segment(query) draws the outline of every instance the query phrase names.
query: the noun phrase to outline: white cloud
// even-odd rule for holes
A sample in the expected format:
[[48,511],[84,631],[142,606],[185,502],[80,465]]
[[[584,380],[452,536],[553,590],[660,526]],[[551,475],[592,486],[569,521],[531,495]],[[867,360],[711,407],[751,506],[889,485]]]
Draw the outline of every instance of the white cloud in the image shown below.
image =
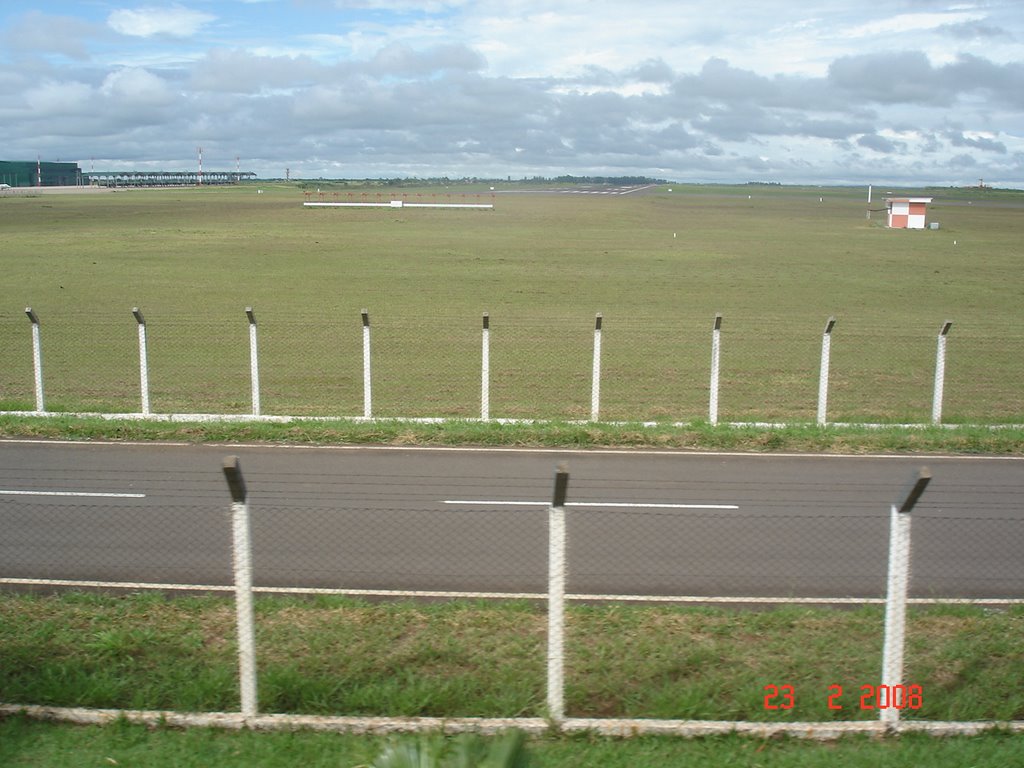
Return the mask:
[[163,79],[143,69],[137,68],[125,68],[108,74],[99,89],[101,95],[117,100],[137,105],[162,105],[168,103],[173,97],[171,91]]
[[92,95],[92,90],[87,84],[75,81],[67,82],[54,82],[50,81],[42,84],[26,93],[25,98],[31,113],[39,117],[52,117],[76,114],[88,105]]
[[399,12],[424,11],[435,13],[447,8],[464,4],[459,0],[334,0],[334,5],[342,10],[357,9],[366,9],[382,11],[395,11]]
[[938,29],[945,26],[981,21],[986,18],[985,13],[963,12],[954,13],[921,13],[901,14],[887,18],[869,22],[850,28],[840,34],[844,37],[856,38],[875,37],[879,35],[900,34]]
[[190,37],[207,24],[215,20],[215,16],[178,5],[168,7],[146,7],[135,9],[121,9],[113,11],[108,18],[108,25],[117,32],[123,35],[148,38],[159,35],[167,35],[175,37]]
[[87,42],[104,30],[100,26],[71,17],[46,14],[33,9],[5,29],[0,26],[0,41],[8,47],[23,53],[56,53],[79,60],[88,59]]

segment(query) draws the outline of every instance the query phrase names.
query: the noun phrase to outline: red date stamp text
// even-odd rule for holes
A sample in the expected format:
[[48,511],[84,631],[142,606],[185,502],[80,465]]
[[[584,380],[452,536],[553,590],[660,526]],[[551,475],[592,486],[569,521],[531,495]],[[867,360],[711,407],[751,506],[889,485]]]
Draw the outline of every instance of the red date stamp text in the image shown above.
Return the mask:
[[[842,685],[834,684],[829,686],[825,695],[828,708],[837,711],[842,710],[851,697],[858,702],[861,710],[905,709],[916,710],[923,706],[923,688],[919,685],[913,684],[888,686],[884,685],[861,685],[856,693],[845,694]],[[769,684],[764,686],[764,710],[791,710],[797,706],[797,694],[794,686],[786,684],[781,685]]]

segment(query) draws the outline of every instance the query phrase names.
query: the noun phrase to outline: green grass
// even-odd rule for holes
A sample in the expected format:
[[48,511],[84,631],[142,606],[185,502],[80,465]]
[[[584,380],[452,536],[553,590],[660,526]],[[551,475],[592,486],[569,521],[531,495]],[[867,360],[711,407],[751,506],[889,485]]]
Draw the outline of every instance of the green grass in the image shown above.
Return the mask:
[[[572,605],[567,621],[566,706],[569,716],[768,721],[876,720],[878,710],[861,708],[861,685],[876,685],[880,674],[882,609],[837,610],[788,607],[765,611],[615,605],[598,607]],[[545,716],[546,614],[542,608],[528,603],[373,603],[323,597],[311,599],[260,598],[257,602],[257,637],[261,712],[331,715],[469,717]],[[73,593],[60,596],[0,595],[0,700],[10,703],[176,711],[238,711],[234,612],[229,600],[211,597],[167,598],[155,594],[119,597]],[[923,706],[903,716],[923,720],[1024,720],[1024,610],[993,611],[970,607],[914,609],[909,622],[905,680],[922,688]],[[765,685],[793,686],[796,705],[783,711],[765,708]],[[842,686],[841,711],[827,707],[831,685]]]
[[821,331],[828,316],[836,315],[829,417],[836,421],[923,422],[929,419],[936,334],[943,320],[952,318],[944,416],[950,422],[1024,423],[1024,334],[1020,329],[1019,253],[1022,194],[994,191],[974,206],[946,189],[931,211],[940,231],[889,231],[864,217],[863,189],[680,187],[637,196],[498,195],[494,211],[431,211],[403,209],[304,210],[299,188],[280,184],[257,196],[255,188],[153,190],[101,195],[2,199],[7,307],[0,307],[0,401],[8,408],[33,408],[29,327],[21,309],[31,304],[42,320],[48,406],[53,410],[139,410],[136,328],[129,309],[139,305],[149,321],[151,401],[158,412],[249,411],[247,306],[254,306],[259,320],[264,413],[361,415],[362,409],[360,308],[371,310],[376,415],[473,417],[479,413],[480,316],[488,310],[492,321],[492,416],[582,419],[589,415],[591,337],[595,312],[604,314],[602,417],[617,420],[689,421],[707,416],[711,325],[716,311],[724,314],[720,418],[724,420],[814,420]]
[[[876,718],[877,713],[858,709],[860,686],[878,680],[882,611],[785,608],[761,612],[634,606],[574,606],[569,610],[567,700],[570,715],[748,719],[769,722]],[[371,603],[323,596],[309,599],[262,598],[257,603],[261,711],[373,715],[543,715],[545,613],[527,603]],[[95,707],[229,711],[237,709],[233,608],[222,598],[70,593],[59,595],[0,594],[0,701]],[[45,768],[69,765],[226,766],[369,766],[394,738],[306,732],[266,733],[137,726],[121,721],[106,727],[60,725],[17,716],[0,718],[0,765]],[[585,734],[530,738],[526,748],[532,766],[745,765],[799,766],[1014,765],[1021,736],[997,731],[976,737],[942,738],[911,734],[883,739],[851,737],[824,744],[793,739],[726,736],[691,739],[644,737],[622,740]],[[925,706],[910,717],[928,719],[1024,719],[1024,613],[957,606],[913,610],[908,632],[907,679],[923,686]],[[793,685],[798,698],[791,712],[764,710],[764,685]],[[828,685],[843,684],[842,713],[827,709]]]
[[800,451],[846,453],[912,453],[1017,454],[1024,452],[1024,428],[995,429],[983,427],[927,428],[919,429],[797,426],[782,428],[712,426],[700,421],[685,426],[584,424],[557,422],[541,424],[510,424],[457,421],[435,424],[400,421],[359,422],[342,420],[325,422],[301,421],[290,423],[190,423],[101,419],[97,418],[0,416],[0,437],[53,439],[218,442],[254,442],[308,444],[362,444],[600,448],[619,448],[734,451]]
[[[49,724],[16,717],[0,719],[0,763],[10,768],[63,768],[68,765],[144,765],[150,768],[205,768],[214,765],[224,768],[366,768],[390,741],[386,738],[305,732],[283,733],[232,732],[208,729],[175,730],[166,728],[150,729],[125,723],[104,727],[81,727]],[[577,768],[589,766],[608,768],[635,768],[639,766],[769,766],[776,768],[804,768],[834,764],[852,768],[902,768],[909,765],[926,765],[932,768],[962,768],[966,766],[1012,766],[1019,757],[1020,735],[995,733],[978,737],[936,738],[907,734],[896,739],[847,738],[826,744],[788,739],[763,740],[733,736],[686,740],[670,738],[645,737],[623,740],[587,736],[534,738],[525,745],[530,767]]]

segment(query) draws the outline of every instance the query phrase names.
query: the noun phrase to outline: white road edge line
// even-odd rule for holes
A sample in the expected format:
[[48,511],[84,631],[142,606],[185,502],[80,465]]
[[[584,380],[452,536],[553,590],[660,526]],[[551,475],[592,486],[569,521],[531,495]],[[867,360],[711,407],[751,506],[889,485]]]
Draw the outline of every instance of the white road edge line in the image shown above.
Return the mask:
[[[663,509],[710,509],[733,510],[739,509],[739,505],[719,504],[652,503],[585,502],[567,502],[565,506],[576,507],[601,508],[640,508]],[[518,501],[477,500],[445,500],[443,504],[456,505],[497,506],[526,506],[545,507],[550,506],[550,502]]]
[[861,454],[717,451],[678,449],[541,448],[534,447],[373,445],[305,444],[224,443],[220,442],[194,443],[154,441],[91,441],[29,438],[0,438],[0,445],[22,445],[26,444],[83,448],[113,448],[136,447],[161,448],[174,447],[202,449],[259,450],[374,452],[495,453],[615,456],[619,455],[671,457],[682,459],[706,457],[719,458],[786,459],[893,460],[905,462],[972,461],[1024,462],[1024,455],[924,454],[870,453]]
[[[790,604],[847,604],[852,605],[885,604],[886,598],[748,596],[651,595],[571,593],[566,595],[567,599],[582,601],[606,601],[665,603]],[[413,598],[512,599],[526,599],[545,600],[548,594],[539,592],[475,592],[463,591],[360,589],[284,587],[253,587],[255,593],[268,594],[361,596]],[[38,586],[141,590],[146,589],[172,591],[235,592],[235,586],[190,584],[19,578],[0,577],[0,584],[16,586]],[[1024,598],[909,598],[908,603],[918,605],[1024,605]]]
[[0,496],[7,495],[34,496],[61,497],[84,497],[107,498],[145,498],[147,494],[141,493],[122,493],[88,492],[52,491],[24,490],[4,490],[0,489]]

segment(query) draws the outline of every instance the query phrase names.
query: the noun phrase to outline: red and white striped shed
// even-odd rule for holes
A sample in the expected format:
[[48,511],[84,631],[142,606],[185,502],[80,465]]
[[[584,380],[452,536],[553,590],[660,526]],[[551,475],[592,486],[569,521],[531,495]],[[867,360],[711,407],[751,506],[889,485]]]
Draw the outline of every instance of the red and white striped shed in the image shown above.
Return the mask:
[[926,224],[926,216],[927,204],[931,202],[933,198],[927,197],[909,197],[905,198],[887,198],[888,217],[887,226],[893,228],[925,229]]

